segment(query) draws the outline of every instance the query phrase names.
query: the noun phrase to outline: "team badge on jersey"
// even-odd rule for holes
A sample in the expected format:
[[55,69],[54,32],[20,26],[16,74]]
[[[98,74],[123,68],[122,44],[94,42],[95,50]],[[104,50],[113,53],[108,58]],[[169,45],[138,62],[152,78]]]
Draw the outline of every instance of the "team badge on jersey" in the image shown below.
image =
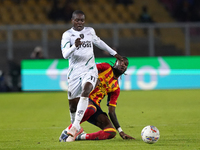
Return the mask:
[[84,38],[84,34],[80,34],[80,38],[83,39]]

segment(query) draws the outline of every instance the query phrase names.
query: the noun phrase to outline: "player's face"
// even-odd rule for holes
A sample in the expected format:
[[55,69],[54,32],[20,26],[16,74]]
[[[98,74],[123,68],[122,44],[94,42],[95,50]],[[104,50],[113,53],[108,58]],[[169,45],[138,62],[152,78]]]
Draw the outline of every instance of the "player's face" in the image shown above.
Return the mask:
[[81,31],[84,27],[85,19],[85,15],[81,14],[75,14],[72,19],[72,22],[74,30],[79,31]]
[[128,60],[124,59],[123,62],[122,60],[120,64],[118,60],[117,63],[116,61],[115,68],[118,69],[118,71],[122,74],[127,70],[128,64]]

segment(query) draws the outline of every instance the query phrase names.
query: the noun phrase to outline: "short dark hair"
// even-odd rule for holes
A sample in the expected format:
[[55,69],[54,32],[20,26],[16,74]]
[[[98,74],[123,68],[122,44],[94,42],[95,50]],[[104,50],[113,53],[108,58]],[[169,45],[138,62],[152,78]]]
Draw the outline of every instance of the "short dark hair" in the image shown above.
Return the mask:
[[73,19],[75,15],[80,14],[84,15],[85,16],[84,12],[80,10],[76,10],[72,13],[72,17]]
[[128,61],[128,58],[124,56],[122,56],[123,59]]

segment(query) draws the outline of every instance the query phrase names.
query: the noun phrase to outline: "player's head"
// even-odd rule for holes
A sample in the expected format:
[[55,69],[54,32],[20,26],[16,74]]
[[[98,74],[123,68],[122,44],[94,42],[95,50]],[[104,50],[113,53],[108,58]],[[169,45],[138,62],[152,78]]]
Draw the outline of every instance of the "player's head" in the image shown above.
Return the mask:
[[123,62],[122,60],[120,64],[119,60],[116,60],[116,61],[113,67],[114,74],[118,76],[122,75],[127,69],[129,63],[127,58],[123,56]]
[[72,15],[72,19],[71,19],[73,26],[74,30],[79,31],[81,31],[84,27],[85,20],[85,16],[84,12],[81,11],[81,10],[77,10],[73,12]]

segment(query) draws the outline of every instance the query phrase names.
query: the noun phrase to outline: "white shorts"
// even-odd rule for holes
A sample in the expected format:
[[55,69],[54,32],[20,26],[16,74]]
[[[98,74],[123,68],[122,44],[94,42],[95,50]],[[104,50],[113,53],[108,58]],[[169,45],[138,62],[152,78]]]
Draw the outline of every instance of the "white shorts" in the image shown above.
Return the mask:
[[84,73],[80,74],[71,74],[69,79],[68,80],[68,98],[69,100],[72,99],[76,98],[81,96],[82,90],[85,84],[85,83],[89,82],[93,85],[93,89],[94,89],[98,78],[98,72],[96,67],[92,68],[94,69],[91,69]]

